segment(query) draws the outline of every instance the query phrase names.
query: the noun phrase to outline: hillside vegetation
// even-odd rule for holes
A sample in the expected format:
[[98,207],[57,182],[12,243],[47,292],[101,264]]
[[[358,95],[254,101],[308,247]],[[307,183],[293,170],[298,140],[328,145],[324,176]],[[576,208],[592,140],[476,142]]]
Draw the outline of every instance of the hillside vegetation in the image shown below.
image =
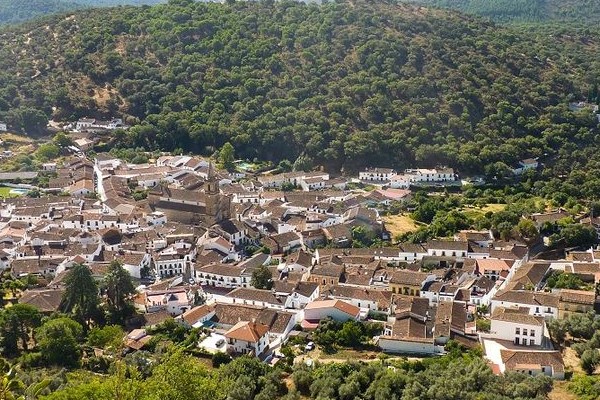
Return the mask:
[[46,15],[90,7],[102,7],[122,5],[129,5],[158,4],[167,0],[0,0],[0,24],[9,24],[18,23]]
[[593,0],[407,0],[407,2],[452,9],[488,18],[500,22],[568,22],[578,24],[598,23],[600,19],[600,2]]
[[587,155],[598,143],[595,118],[589,113],[574,114],[568,111],[569,99],[597,98],[598,36],[587,33],[533,35],[503,28],[454,13],[409,6],[359,2],[318,5],[289,2],[239,2],[232,5],[173,0],[169,4],[152,7],[93,10],[54,18],[3,31],[0,35],[0,116],[15,126],[34,131],[44,126],[44,115],[63,120],[88,115],[125,114],[136,125],[118,145],[168,150],[180,149],[209,154],[228,140],[235,146],[237,156],[277,161],[302,157],[304,162],[349,170],[371,165],[402,167],[445,164],[467,172],[483,172],[485,168],[498,168],[500,176],[507,165],[526,157],[560,157],[562,172],[594,158]]

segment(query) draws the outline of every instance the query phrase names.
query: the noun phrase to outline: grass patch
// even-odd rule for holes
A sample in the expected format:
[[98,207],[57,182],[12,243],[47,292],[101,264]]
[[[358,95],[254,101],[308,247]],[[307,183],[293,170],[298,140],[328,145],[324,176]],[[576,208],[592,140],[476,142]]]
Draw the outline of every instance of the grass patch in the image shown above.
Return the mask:
[[29,137],[12,133],[3,133],[1,134],[0,135],[0,140],[4,141],[8,143],[23,144],[29,144],[33,143],[33,139]]
[[335,353],[329,354],[322,352],[319,357],[321,359],[349,360],[367,360],[376,359],[382,353],[368,350],[359,350],[347,348],[339,348]]
[[488,203],[485,207],[481,208],[481,210],[484,214],[488,212],[492,212],[495,213],[501,211],[502,211],[506,208],[506,204]]
[[20,195],[12,193],[10,193],[13,188],[0,186],[0,198],[10,198],[19,197]]
[[384,216],[383,219],[385,223],[386,228],[392,235],[392,237],[409,232],[413,232],[417,230],[419,226],[414,220],[407,215],[403,214],[398,215],[392,215]]

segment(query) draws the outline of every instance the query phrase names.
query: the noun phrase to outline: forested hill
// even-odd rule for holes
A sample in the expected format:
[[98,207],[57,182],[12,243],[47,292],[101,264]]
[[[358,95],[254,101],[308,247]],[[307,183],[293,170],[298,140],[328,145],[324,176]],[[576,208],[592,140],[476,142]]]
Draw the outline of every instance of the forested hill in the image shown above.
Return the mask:
[[7,24],[18,23],[36,18],[41,16],[91,7],[103,7],[121,5],[136,5],[165,3],[167,0],[0,0],[0,24]]
[[558,154],[590,160],[579,153],[596,140],[590,129],[596,120],[589,114],[575,116],[568,111],[568,100],[588,97],[598,75],[598,36],[558,35],[527,35],[452,12],[376,2],[329,3],[322,6],[292,2],[237,2],[233,4],[200,3],[189,0],[171,0],[169,4],[142,8],[129,7],[79,12],[67,17],[56,17],[0,32],[0,119],[33,131],[43,118],[35,109],[62,121],[88,115],[124,115],[132,122],[141,121],[120,144],[168,150],[180,149],[208,154],[229,140],[240,157],[292,161],[298,158],[334,169],[354,169],[369,165],[402,167],[444,164],[470,172],[481,172],[484,166],[500,162],[510,164],[525,157]]
[[567,22],[575,24],[591,24],[600,22],[600,1],[594,0],[404,0],[408,2],[452,9],[488,18],[500,22]]

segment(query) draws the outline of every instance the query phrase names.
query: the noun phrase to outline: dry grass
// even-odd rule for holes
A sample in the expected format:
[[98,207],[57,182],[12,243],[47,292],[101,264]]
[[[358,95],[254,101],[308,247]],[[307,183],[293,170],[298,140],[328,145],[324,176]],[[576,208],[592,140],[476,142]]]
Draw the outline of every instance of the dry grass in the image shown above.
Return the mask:
[[548,400],[575,400],[578,398],[567,390],[567,386],[569,382],[565,381],[554,381],[552,391],[548,395]]
[[490,203],[485,206],[486,207],[481,208],[481,210],[484,214],[488,212],[492,212],[495,213],[501,211],[502,211],[506,208],[506,204],[502,204]]
[[409,215],[401,214],[399,215],[391,215],[383,217],[384,222],[386,227],[391,233],[393,237],[404,233],[416,231],[418,227],[417,223],[408,216]]
[[13,133],[9,133],[8,132],[4,133],[0,133],[0,140],[7,142],[7,143],[11,143],[24,145],[33,143],[33,139],[23,135],[18,135]]
[[566,347],[563,352],[563,359],[565,366],[565,370],[570,370],[575,373],[581,373],[582,375],[583,371],[580,365],[580,360],[575,351],[569,347]]

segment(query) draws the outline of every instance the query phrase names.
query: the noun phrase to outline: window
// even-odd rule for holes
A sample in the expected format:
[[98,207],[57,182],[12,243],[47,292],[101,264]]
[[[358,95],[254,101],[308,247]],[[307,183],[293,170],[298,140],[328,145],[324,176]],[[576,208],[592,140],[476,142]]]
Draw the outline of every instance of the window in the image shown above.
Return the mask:
[[515,329],[515,334],[518,334],[516,335],[520,334],[520,328],[518,327],[516,328]]
[[527,329],[523,329],[523,335],[526,336],[527,336],[528,332]]
[[533,330],[530,331],[530,336],[533,336],[531,337],[535,336],[535,331]]

